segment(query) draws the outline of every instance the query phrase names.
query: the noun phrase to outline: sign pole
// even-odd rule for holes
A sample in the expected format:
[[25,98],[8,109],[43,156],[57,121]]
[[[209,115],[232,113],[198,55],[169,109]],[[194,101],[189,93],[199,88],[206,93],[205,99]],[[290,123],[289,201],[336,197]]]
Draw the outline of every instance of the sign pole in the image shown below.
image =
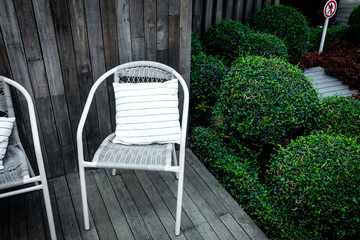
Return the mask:
[[322,53],[324,45],[326,34],[328,26],[329,18],[326,18],[323,29],[321,41],[319,50],[319,54]]
[[337,4],[336,0],[330,0],[325,4],[323,12],[326,19],[324,24],[322,36],[319,50],[319,54],[322,53],[324,45],[326,34],[328,26],[329,18],[331,18],[335,13],[337,9]]

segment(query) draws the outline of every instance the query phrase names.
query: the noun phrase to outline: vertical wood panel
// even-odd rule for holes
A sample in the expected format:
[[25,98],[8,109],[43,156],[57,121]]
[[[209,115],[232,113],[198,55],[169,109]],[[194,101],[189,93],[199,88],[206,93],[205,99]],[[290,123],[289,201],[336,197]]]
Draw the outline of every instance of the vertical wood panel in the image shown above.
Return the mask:
[[[87,28],[88,32],[89,46],[91,61],[93,81],[96,81],[102,74],[106,72],[106,69],[111,69],[119,64],[116,24],[116,15],[115,6],[113,1],[101,1],[101,10],[102,14],[98,11],[99,7],[99,1],[84,1],[85,5]],[[111,133],[113,126],[115,126],[115,112],[114,95],[112,91],[112,84],[107,82],[99,86],[95,96],[97,108],[100,135],[100,139],[103,139]],[[99,21],[101,15],[103,21]],[[104,34],[98,34],[102,32]]]
[[156,60],[159,62],[163,63],[167,63],[168,52],[169,42],[169,1],[157,0],[156,10],[157,20],[156,24],[157,26],[157,55]]
[[212,23],[214,7],[214,3],[213,0],[205,0],[205,11],[204,28],[204,32],[205,32],[211,27]]
[[144,24],[143,20],[144,14],[144,8],[143,1],[141,0],[131,0],[130,3],[130,21],[131,29],[130,27],[131,32],[132,52],[132,56],[134,61],[140,60],[144,60],[145,58],[145,52],[144,48],[145,44],[144,33]]
[[203,0],[195,0],[193,3],[192,20],[193,18],[192,25],[192,30],[195,31],[200,34],[202,33],[202,26],[203,8]]
[[156,20],[157,16],[156,9],[157,7],[156,0],[144,0],[144,24],[145,42],[146,56],[145,56],[147,60],[156,61],[157,45],[157,37]]
[[[57,51],[56,39],[53,24],[52,16],[50,8],[50,2],[45,0],[41,0],[37,1],[33,1],[33,6],[38,30],[40,42],[42,49],[49,89],[51,94],[51,99],[59,137],[60,146],[62,151],[62,155],[64,160],[64,164],[68,164],[70,169],[74,165],[75,153],[74,142],[70,134],[71,130],[65,94],[60,66],[58,50]],[[55,172],[56,176],[63,175],[65,170],[61,168],[61,161],[56,161],[59,165]]]
[[117,21],[117,27],[118,37],[119,49],[120,63],[124,63],[132,61],[131,33],[130,28],[130,9],[129,0],[116,0],[115,4]]
[[180,34],[179,30],[180,16],[180,2],[177,0],[170,0],[169,7],[169,51],[168,64],[176,70],[179,71],[179,54],[180,50],[179,48],[180,38],[179,34]]
[[234,1],[235,0],[227,0],[226,3],[226,5],[224,9],[225,13],[224,11],[224,18],[227,19],[233,19],[234,2]]
[[242,21],[243,16],[244,4],[244,0],[237,0],[235,4],[234,20],[238,21]]
[[[78,123],[80,119],[83,106],[82,106],[81,102],[75,57],[74,48],[72,37],[71,27],[69,13],[66,1],[50,0],[53,17],[55,32],[57,40],[57,46],[59,50],[59,57],[66,95],[68,105],[69,115],[72,132],[72,136],[75,141],[76,138],[76,134]],[[72,170],[77,170],[77,161],[72,161],[74,169]],[[89,159],[88,151],[85,151],[84,159]],[[84,149],[88,150],[87,142],[88,141],[84,141]],[[66,170],[66,172],[70,172],[70,170]]]
[[221,21],[222,18],[223,20],[223,8],[224,4],[223,0],[217,0],[216,3],[216,8],[215,6],[216,11],[215,16],[215,20],[214,24],[215,24]]

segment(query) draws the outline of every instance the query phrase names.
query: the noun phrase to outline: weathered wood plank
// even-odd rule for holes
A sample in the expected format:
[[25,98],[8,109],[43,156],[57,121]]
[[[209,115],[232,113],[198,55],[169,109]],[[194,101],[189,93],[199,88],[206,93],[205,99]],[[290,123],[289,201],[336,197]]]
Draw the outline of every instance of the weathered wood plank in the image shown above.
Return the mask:
[[238,21],[242,21],[244,8],[244,0],[237,0],[235,3],[235,9],[234,16],[234,20]]
[[20,17],[18,18],[19,22],[19,26],[22,33],[22,36],[30,78],[32,82],[35,103],[36,103],[38,111],[38,119],[44,136],[46,136],[46,142],[42,142],[43,147],[45,150],[45,157],[50,165],[48,169],[49,173],[56,173],[55,169],[62,165],[53,163],[60,162],[63,160],[58,158],[61,154],[60,143],[59,143],[57,131],[55,123],[55,118],[53,114],[53,109],[50,96],[49,89],[47,82],[44,64],[42,57],[40,44],[38,40],[37,28],[34,17],[34,13],[32,10],[31,1],[26,0],[22,1],[17,0],[14,1],[17,13]]
[[214,1],[212,0],[205,0],[205,13],[204,20],[204,32],[205,32],[211,27],[212,23],[214,7]]
[[156,9],[157,20],[156,24],[157,32],[157,55],[156,60],[159,62],[163,63],[167,63],[169,42],[169,1],[157,0]]
[[118,199],[120,199],[120,204],[125,216],[134,235],[135,239],[150,239],[152,238],[142,217],[125,185],[124,181],[120,175],[113,176],[109,176],[112,173],[107,172],[109,179],[112,186]]
[[180,41],[179,31],[180,13],[180,2],[177,0],[170,0],[169,7],[169,49],[168,51],[170,55],[168,57],[168,65],[172,67],[176,70],[179,71],[179,57],[180,51],[179,47]]
[[39,191],[34,191],[25,195],[26,209],[26,215],[31,217],[27,218],[28,233],[27,234],[29,239],[40,239],[38,240],[46,239],[46,235],[45,230],[42,211],[41,201],[42,201],[41,196]]
[[[56,195],[55,194],[53,180],[48,180],[48,186],[50,198],[52,209],[53,214],[54,218],[54,222],[57,238],[59,240],[65,239],[64,238],[64,236],[62,228],[60,216],[59,211],[57,205]],[[46,229],[45,227],[47,239],[50,239],[50,233],[49,229],[48,222],[45,222]],[[42,209],[44,209],[43,214],[43,219],[47,219],[44,200],[43,202],[42,200]]]
[[153,239],[170,239],[160,220],[158,216],[147,197],[145,193],[134,174],[133,171],[127,170],[123,170],[125,171],[121,171],[121,175],[125,182],[127,188],[132,197],[132,198],[138,209]]
[[189,87],[190,85],[190,79],[191,47],[191,38],[192,6],[192,0],[180,0],[180,21],[179,25],[180,33],[180,41],[179,48],[180,52],[179,61],[179,74],[181,74]]
[[102,198],[107,209],[112,209],[108,213],[118,239],[130,239],[128,240],[134,239],[133,235],[122,210],[120,205],[112,188],[109,180],[104,170],[95,170],[94,173],[94,177]]
[[53,185],[56,197],[56,201],[59,212],[59,216],[61,220],[61,224],[63,233],[65,239],[80,239],[81,237],[78,224],[72,204],[72,200],[70,194],[65,177],[59,177],[53,180]]
[[157,4],[156,0],[144,0],[144,21],[145,43],[145,47],[146,51],[145,55],[146,59],[152,61],[156,61],[157,38],[157,30],[156,25],[157,11],[156,13]]
[[4,198],[0,199],[0,214],[1,212],[0,219],[0,239],[10,239],[10,235],[9,230],[10,229],[9,225],[10,221],[9,210],[9,198]]
[[[25,212],[26,207],[25,202],[24,195],[20,195],[18,196],[13,197],[15,196],[9,198],[10,220],[9,219],[10,231],[10,238],[13,239],[27,239],[27,231],[26,214],[26,210]],[[19,224],[19,222],[21,222],[24,224]]]
[[11,77],[10,74],[10,65],[7,54],[4,41],[3,38],[1,30],[1,27],[0,29],[0,63],[1,61],[0,68],[0,75],[1,75],[12,78]]
[[216,8],[215,6],[216,11],[215,16],[215,20],[214,24],[218,23],[219,22],[223,19],[223,0],[217,0],[216,3]]
[[109,217],[109,215],[106,211],[106,207],[103,200],[101,196],[95,180],[92,171],[87,171],[86,174],[87,188],[87,192],[89,207],[93,216],[95,226],[90,227],[96,227],[98,234],[100,239],[116,239],[116,234],[113,226]]
[[[68,111],[63,83],[60,66],[56,41],[56,39],[50,7],[50,2],[43,0],[33,1],[34,12],[38,30],[40,43],[42,50],[47,79],[52,102],[53,110],[56,122],[57,130],[59,138],[60,146],[62,153],[62,158],[64,162],[69,161],[69,165],[75,157],[74,141],[70,133],[71,129],[68,113]],[[64,169],[62,166],[63,162],[58,159],[55,163],[59,164],[58,168],[54,169],[54,173],[53,176],[59,176],[64,174]]]
[[225,2],[227,3],[226,4],[224,10],[224,18],[227,19],[233,19],[234,2],[234,0],[229,0]]
[[[92,67],[92,75],[95,82],[100,76],[106,72],[106,69],[111,69],[119,64],[117,38],[116,25],[115,7],[113,1],[100,1],[101,8],[101,12],[98,11],[99,7],[99,2],[95,1],[85,1],[86,20],[88,28],[89,47]],[[99,125],[100,139],[102,140],[111,133],[113,128],[115,128],[115,104],[112,83],[108,81],[99,86],[95,95]],[[98,20],[102,17],[102,21]],[[104,34],[98,34],[102,32]]]
[[252,15],[255,2],[253,1],[255,0],[246,0],[245,7],[244,21],[247,21],[250,16]]
[[202,34],[202,22],[203,12],[202,14],[203,8],[203,0],[195,0],[193,3],[192,20],[193,18],[192,25],[192,30],[198,32],[196,33]]
[[131,0],[130,3],[130,22],[131,26],[130,30],[131,34],[132,50],[132,57],[134,61],[139,60],[144,60],[145,58],[145,50],[144,46],[145,46],[144,24],[143,20],[144,16],[144,4],[142,0]]
[[119,51],[120,63],[124,63],[132,61],[132,49],[131,40],[130,19],[130,7],[129,0],[120,0],[115,2],[116,13],[117,21],[117,27],[118,39]]
[[[74,140],[76,137],[76,132],[79,120],[80,120],[82,109],[77,72],[75,58],[74,48],[69,13],[67,3],[66,1],[62,1],[50,0],[52,13],[57,41],[57,46],[59,50],[59,59],[61,66],[61,70],[63,78],[64,86],[66,93],[66,99],[68,104],[69,116],[71,127],[71,134]],[[77,166],[76,161],[66,161],[67,165],[66,174],[77,170]],[[87,161],[89,158],[87,142],[84,138],[84,150],[84,157]]]

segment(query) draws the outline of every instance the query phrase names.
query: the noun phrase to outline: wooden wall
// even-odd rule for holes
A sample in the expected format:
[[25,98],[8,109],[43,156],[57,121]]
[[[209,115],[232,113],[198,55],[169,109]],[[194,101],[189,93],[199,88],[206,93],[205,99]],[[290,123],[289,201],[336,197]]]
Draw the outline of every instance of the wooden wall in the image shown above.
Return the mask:
[[[189,85],[191,30],[203,32],[224,17],[244,22],[254,10],[273,4],[278,4],[279,0],[73,0],[0,0],[0,74],[15,79],[29,91],[35,101],[46,170],[49,178],[77,171],[76,138],[76,131],[82,110],[89,91],[94,81],[107,70],[119,64],[136,60],[152,60],[162,62],[171,66],[181,73]],[[100,88],[90,112],[84,135],[85,159],[90,159],[104,137],[108,135],[115,128],[113,97],[111,83]],[[31,147],[32,143],[24,99],[21,95],[15,95],[18,125],[25,147]],[[29,151],[29,155],[32,160],[33,153]]]
[[[179,71],[189,83],[190,64],[191,18],[192,5],[190,0],[28,0],[0,0],[0,74],[14,79],[25,87],[33,97],[36,105],[41,139],[48,177],[55,177],[77,170],[76,139],[76,131],[85,100],[93,83],[101,74],[119,64],[137,60],[151,60],[166,63]],[[84,139],[87,159],[91,157],[103,138],[114,129],[114,105],[109,103],[113,98],[110,84],[102,86],[91,109],[85,129]],[[27,112],[24,106],[24,100],[19,94],[17,104],[17,117],[25,146],[31,146],[30,130],[27,121]]]
[[192,29],[200,34],[202,34],[212,25],[218,22],[222,19],[230,19],[238,21],[245,23],[248,18],[252,15],[252,13],[258,9],[266,7],[274,4],[278,5],[280,2],[280,0],[193,0],[192,25]]

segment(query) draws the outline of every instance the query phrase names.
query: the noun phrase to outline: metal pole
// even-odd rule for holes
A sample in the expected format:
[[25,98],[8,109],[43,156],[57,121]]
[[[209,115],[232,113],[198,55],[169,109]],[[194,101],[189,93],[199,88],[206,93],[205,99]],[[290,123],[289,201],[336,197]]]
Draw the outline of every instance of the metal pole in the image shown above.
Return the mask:
[[329,19],[330,18],[326,18],[324,25],[323,30],[321,41],[319,50],[319,54],[322,53],[324,45],[326,35]]

